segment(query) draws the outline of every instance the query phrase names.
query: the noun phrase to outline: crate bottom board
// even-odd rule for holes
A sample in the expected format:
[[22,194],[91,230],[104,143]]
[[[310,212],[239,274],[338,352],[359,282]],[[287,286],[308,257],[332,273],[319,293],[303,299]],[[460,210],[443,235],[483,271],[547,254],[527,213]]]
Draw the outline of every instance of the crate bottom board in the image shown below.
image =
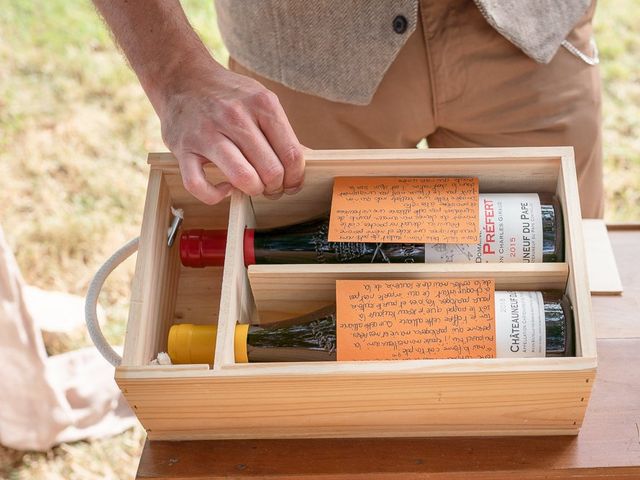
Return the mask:
[[116,377],[120,387],[151,439],[161,440],[269,438],[387,437],[521,435],[575,435],[582,424],[595,375],[594,371],[546,372],[508,374],[437,376],[349,376],[221,378],[209,377],[138,379]]
[[295,439],[368,438],[427,438],[450,437],[510,437],[533,436],[577,436],[580,431],[577,427],[551,429],[547,428],[534,429],[529,427],[522,429],[475,429],[470,426],[452,425],[448,426],[441,426],[441,430],[430,428],[409,428],[393,430],[388,428],[378,429],[368,426],[360,431],[349,430],[338,431],[334,428],[329,428],[326,432],[320,431],[309,432],[308,430],[275,430],[271,432],[261,432],[257,435],[254,431],[242,432],[220,432],[215,429],[202,431],[186,430],[182,431],[176,430],[162,431],[146,429],[147,439],[154,441],[226,440],[262,440]]

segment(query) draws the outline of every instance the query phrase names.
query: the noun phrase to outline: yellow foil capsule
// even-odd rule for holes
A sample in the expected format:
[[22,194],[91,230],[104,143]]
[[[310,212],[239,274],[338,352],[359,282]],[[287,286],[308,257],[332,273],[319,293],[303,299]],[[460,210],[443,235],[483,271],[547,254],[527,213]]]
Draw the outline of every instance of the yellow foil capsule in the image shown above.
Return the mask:
[[[215,353],[217,326],[211,325],[178,324],[171,326],[168,337],[168,353],[173,364],[213,364]],[[234,339],[235,363],[248,363],[247,350],[247,336],[249,325],[244,324],[242,325],[236,325]]]

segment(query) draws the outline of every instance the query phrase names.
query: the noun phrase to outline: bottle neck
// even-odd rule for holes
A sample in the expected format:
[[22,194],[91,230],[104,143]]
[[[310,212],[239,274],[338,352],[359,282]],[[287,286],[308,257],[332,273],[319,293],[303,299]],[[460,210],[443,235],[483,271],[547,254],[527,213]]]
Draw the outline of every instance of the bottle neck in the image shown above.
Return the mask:
[[[256,230],[253,234],[253,248],[250,255],[245,252],[245,262],[248,266],[251,259],[259,264],[307,264],[368,263],[424,263],[424,244],[409,244],[342,242],[328,242],[329,217],[325,216],[301,224],[265,230]],[[249,240],[247,235],[244,240]]]
[[262,326],[254,325],[250,326],[247,336],[247,353],[249,362],[308,361],[336,361],[336,325],[335,306],[332,305],[303,316]]

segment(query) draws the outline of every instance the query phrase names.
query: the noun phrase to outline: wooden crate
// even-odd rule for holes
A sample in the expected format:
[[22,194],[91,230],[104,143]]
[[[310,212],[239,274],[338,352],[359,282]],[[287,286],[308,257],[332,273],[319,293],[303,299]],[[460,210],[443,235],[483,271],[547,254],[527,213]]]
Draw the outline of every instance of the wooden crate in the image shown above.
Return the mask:
[[[305,187],[300,194],[275,201],[234,193],[230,200],[215,206],[202,205],[184,190],[175,160],[168,154],[150,154],[151,168],[122,366],[116,370],[116,380],[152,439],[328,437],[576,434],[582,423],[596,370],[595,328],[591,317],[573,150],[565,147],[536,148],[324,151],[308,152]],[[520,290],[564,289],[574,306],[577,357],[508,359],[293,363],[279,364],[234,364],[233,335],[236,322],[244,323],[303,312],[333,301],[337,278],[422,278],[485,276],[496,279],[496,288]],[[565,264],[470,264],[260,265],[244,268],[242,242],[244,227],[265,227],[293,223],[328,210],[334,176],[478,176],[481,192],[547,192],[557,194],[564,212]],[[171,205],[185,209],[184,228],[229,228],[224,268],[191,269],[180,266],[177,247],[165,247]],[[165,348],[170,325],[184,322],[200,324],[217,322],[219,331],[214,365],[149,366],[149,362]],[[219,170],[209,166],[206,173],[213,182],[222,180]]]

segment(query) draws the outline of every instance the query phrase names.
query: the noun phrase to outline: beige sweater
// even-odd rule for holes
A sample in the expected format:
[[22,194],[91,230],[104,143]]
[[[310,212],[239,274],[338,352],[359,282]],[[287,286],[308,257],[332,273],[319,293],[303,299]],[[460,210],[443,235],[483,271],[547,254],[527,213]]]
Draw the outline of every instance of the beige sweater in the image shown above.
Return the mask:
[[[216,0],[219,27],[224,41],[231,55],[240,63],[254,72],[299,91],[312,94],[336,101],[362,105],[369,103],[384,74],[416,26],[419,0]],[[591,0],[475,0],[476,4],[489,23],[501,34],[537,62],[548,63],[573,27],[590,5]]]

